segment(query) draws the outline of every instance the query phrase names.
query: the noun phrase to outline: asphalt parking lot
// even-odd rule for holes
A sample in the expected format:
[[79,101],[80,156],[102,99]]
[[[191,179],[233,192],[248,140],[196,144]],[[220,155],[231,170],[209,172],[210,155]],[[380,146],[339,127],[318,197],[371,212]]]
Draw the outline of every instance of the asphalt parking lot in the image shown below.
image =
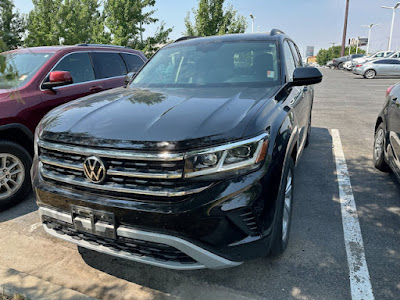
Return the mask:
[[[33,195],[14,208],[0,213],[0,266],[29,274],[56,285],[65,287],[96,298],[113,299],[161,299],[173,297],[190,299],[352,299],[351,281],[358,278],[349,278],[349,264],[345,241],[346,228],[342,223],[342,213],[335,157],[337,146],[331,132],[337,132],[340,138],[351,184],[346,190],[354,197],[364,248],[357,255],[365,256],[365,266],[369,273],[365,287],[371,290],[375,299],[397,299],[400,294],[400,186],[392,174],[383,173],[373,168],[372,157],[373,134],[376,118],[383,105],[386,88],[400,80],[396,78],[367,80],[346,71],[323,69],[324,79],[315,89],[311,143],[304,153],[296,171],[295,200],[290,241],[287,251],[279,258],[262,258],[247,262],[238,267],[224,270],[176,271],[163,269],[123,260],[80,248],[65,242],[47,236],[40,226]],[[46,299],[46,289],[32,287],[30,292],[39,298]]]

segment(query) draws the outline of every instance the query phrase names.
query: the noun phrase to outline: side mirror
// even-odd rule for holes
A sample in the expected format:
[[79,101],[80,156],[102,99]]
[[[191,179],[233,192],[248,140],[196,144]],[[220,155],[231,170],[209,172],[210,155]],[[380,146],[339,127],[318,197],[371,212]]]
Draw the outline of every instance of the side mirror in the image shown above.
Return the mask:
[[293,77],[293,81],[289,83],[292,86],[300,86],[317,84],[321,82],[323,77],[322,73],[317,68],[313,67],[299,67],[294,70]]
[[67,71],[51,71],[48,77],[48,81],[43,83],[42,86],[43,89],[48,89],[52,90],[55,87],[57,87],[72,84],[73,80],[71,74]]
[[125,86],[127,86],[133,78],[135,76],[136,72],[130,72],[125,76],[124,81]]

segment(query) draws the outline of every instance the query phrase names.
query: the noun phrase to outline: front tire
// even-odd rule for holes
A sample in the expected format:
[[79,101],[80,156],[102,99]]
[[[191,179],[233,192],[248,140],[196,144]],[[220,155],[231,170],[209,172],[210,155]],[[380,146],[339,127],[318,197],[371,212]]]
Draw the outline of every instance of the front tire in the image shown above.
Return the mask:
[[385,128],[384,123],[381,123],[378,127],[375,133],[374,140],[374,150],[373,152],[374,166],[378,169],[387,173],[390,169],[384,158],[384,149],[386,144],[385,141]]
[[275,219],[274,232],[270,252],[271,256],[277,256],[283,253],[287,247],[289,239],[290,230],[292,213],[293,202],[294,172],[295,167],[293,159],[290,156],[287,160],[285,168],[284,168],[279,192],[278,192],[276,216]]
[[336,67],[340,70],[343,70],[344,68],[344,63],[338,63],[340,64]]
[[376,71],[371,69],[369,70],[367,70],[364,74],[364,78],[368,79],[372,79],[376,77]]
[[14,205],[23,200],[30,190],[31,189],[30,170],[32,163],[32,159],[28,152],[22,147],[14,142],[6,141],[0,141],[0,210],[4,209],[10,206]]

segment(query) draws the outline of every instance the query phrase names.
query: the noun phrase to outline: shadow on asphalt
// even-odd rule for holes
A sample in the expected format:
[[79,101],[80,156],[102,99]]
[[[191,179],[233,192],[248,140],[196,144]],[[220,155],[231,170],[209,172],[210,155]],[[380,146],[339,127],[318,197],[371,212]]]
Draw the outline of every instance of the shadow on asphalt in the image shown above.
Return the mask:
[[340,203],[331,200],[337,196],[338,191],[332,154],[332,141],[329,131],[325,128],[312,128],[311,145],[306,149],[296,171],[295,199],[291,235],[289,246],[285,253],[277,258],[261,258],[246,262],[238,267],[220,270],[178,271],[160,268],[117,258],[82,248],[78,248],[83,259],[88,265],[101,271],[124,280],[179,297],[188,298],[195,298],[200,296],[198,287],[214,289],[223,288],[262,298],[279,299],[295,298],[300,299],[350,299],[350,294],[347,288],[349,284],[340,213]]
[[27,197],[16,205],[8,208],[2,211],[0,211],[0,223],[8,221],[22,216],[28,214],[37,210],[38,208],[36,204],[35,198],[32,192],[27,196]]

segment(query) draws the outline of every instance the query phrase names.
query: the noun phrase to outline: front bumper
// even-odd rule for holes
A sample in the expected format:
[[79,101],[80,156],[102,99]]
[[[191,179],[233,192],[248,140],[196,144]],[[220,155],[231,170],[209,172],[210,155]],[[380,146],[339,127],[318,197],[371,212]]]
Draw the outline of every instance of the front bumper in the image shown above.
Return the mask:
[[[93,194],[66,186],[58,186],[43,179],[35,166],[32,170],[32,178],[40,213],[45,230],[51,235],[96,251],[135,261],[173,269],[185,270],[205,268],[217,269],[239,265],[244,261],[265,255],[270,247],[276,195],[274,187],[279,185],[271,174],[276,174],[273,166],[267,173],[263,168],[250,174],[216,183],[211,187],[180,202],[172,203],[154,203],[139,201],[132,199],[120,199],[100,194]],[[71,214],[71,206],[79,206],[114,214],[116,227],[116,239],[112,240],[84,234],[76,231]],[[164,246],[173,247],[167,251],[178,251],[186,258],[182,260],[169,260],[154,254],[153,248],[158,247],[164,250]],[[132,240],[139,243],[146,242],[157,243],[143,250],[128,249],[126,244],[133,244]],[[49,225],[49,219],[56,223]],[[146,256],[149,249],[153,252]]]
[[[234,262],[214,254],[192,243],[180,238],[168,235],[140,230],[125,226],[120,226],[116,229],[118,238],[120,237],[171,246],[193,259],[193,261],[187,260],[183,262],[170,260],[166,261],[161,254],[156,257],[142,253],[134,253],[127,248],[121,248],[114,244],[110,243],[105,243],[100,239],[86,239],[82,235],[69,233],[64,228],[62,229],[52,226],[48,226],[48,220],[51,219],[57,220],[72,226],[73,224],[71,215],[46,207],[40,207],[39,212],[46,232],[53,236],[92,250],[122,258],[161,267],[180,270],[187,270],[207,268],[217,269],[241,265],[241,262]],[[102,230],[101,224],[96,224],[99,230]]]

